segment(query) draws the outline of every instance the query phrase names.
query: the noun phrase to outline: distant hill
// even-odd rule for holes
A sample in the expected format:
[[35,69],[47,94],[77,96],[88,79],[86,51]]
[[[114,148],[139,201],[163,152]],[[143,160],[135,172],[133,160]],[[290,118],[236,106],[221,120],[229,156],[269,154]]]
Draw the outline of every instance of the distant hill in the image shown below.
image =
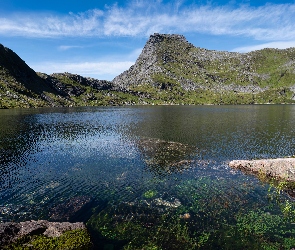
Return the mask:
[[89,106],[139,104],[242,104],[265,103],[295,103],[295,48],[281,50],[277,49],[265,49],[248,53],[241,53],[221,51],[214,51],[196,47],[190,43],[181,35],[155,34],[150,37],[134,65],[111,81],[99,80],[69,73],[57,73],[50,75],[42,73],[37,73],[28,66],[16,53],[0,44],[0,108],[62,106]]

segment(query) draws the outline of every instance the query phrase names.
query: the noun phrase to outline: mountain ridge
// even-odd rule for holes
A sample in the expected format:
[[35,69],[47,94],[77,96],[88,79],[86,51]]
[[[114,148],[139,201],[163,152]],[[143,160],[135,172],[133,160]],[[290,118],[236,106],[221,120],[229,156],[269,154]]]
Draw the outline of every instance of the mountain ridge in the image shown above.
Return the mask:
[[151,35],[134,65],[114,78],[112,81],[100,80],[69,73],[55,73],[50,75],[34,72],[16,53],[0,44],[0,108],[62,106],[89,106],[112,105],[149,104],[243,104],[266,103],[295,103],[295,47],[282,50],[276,49],[265,49],[244,53],[210,50],[197,47],[187,41],[183,35],[155,33]]

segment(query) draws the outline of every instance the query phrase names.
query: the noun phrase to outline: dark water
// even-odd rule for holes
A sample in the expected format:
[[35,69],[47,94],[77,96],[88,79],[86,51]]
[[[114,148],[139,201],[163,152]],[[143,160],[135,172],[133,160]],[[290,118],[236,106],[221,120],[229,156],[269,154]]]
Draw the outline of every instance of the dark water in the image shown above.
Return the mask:
[[[21,110],[0,110],[0,221],[19,221],[33,219],[66,220],[74,221],[91,219],[88,224],[93,233],[98,249],[180,249],[178,243],[185,249],[247,249],[244,244],[231,247],[233,243],[228,238],[246,236],[245,241],[256,241],[259,250],[263,244],[290,247],[293,243],[293,217],[286,218],[285,211],[289,205],[288,217],[292,212],[294,202],[281,192],[271,190],[269,185],[262,182],[255,178],[230,169],[227,164],[230,160],[239,159],[270,158],[295,155],[295,106],[287,105],[256,105],[252,106],[169,106],[85,108],[62,108]],[[128,228],[128,233],[124,233],[122,228]],[[259,226],[254,223],[260,220]],[[274,193],[279,195],[274,198]]]

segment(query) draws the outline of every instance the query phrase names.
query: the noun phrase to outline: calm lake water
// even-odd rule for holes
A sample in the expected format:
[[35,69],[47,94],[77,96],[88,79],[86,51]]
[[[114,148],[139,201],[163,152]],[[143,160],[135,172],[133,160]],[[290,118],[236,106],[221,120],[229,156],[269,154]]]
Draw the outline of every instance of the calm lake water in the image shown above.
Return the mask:
[[240,159],[269,158],[291,156],[295,154],[295,105],[246,105],[244,106],[156,106],[26,109],[0,110],[0,221],[20,221],[34,219],[85,221],[92,232],[97,249],[172,249],[245,249],[276,249],[295,246],[293,217],[291,218],[294,201],[282,192],[278,191],[254,177],[232,170],[228,166],[229,160]]

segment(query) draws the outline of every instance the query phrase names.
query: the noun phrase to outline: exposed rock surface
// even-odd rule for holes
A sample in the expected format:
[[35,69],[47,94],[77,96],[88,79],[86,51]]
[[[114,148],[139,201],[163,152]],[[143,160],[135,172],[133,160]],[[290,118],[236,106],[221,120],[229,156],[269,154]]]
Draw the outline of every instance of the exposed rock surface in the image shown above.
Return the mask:
[[229,165],[230,167],[238,169],[244,171],[242,172],[257,174],[263,174],[270,177],[278,179],[280,179],[288,181],[295,182],[295,158],[280,158],[276,159],[272,159],[250,160],[235,160],[230,162]]
[[24,236],[31,235],[43,235],[49,237],[58,237],[62,235],[66,231],[74,230],[79,229],[86,229],[85,225],[80,222],[73,223],[65,222],[49,222],[45,220],[40,220],[38,221],[29,221],[17,223],[11,222],[4,223],[0,223],[0,247],[7,245],[11,243]]
[[79,96],[85,92],[86,91],[85,87],[90,87],[97,90],[107,90],[112,89],[113,85],[112,82],[104,80],[98,80],[93,78],[80,76],[80,75],[68,73],[64,73],[56,73],[49,75],[42,73],[38,73],[40,77],[42,77],[45,81],[46,79],[47,84],[53,87],[60,95],[69,97],[74,96]]
[[[121,88],[128,88],[129,86],[143,84],[152,84],[155,82],[152,78],[155,73],[162,73],[164,70],[160,64],[163,60],[166,62],[172,60],[169,55],[165,53],[161,55],[158,51],[159,48],[164,41],[165,40],[169,40],[170,42],[179,44],[179,48],[186,45],[190,47],[191,45],[186,40],[184,36],[180,35],[175,35],[159,34],[155,34],[150,36],[140,55],[133,66],[128,70],[124,72],[118,76],[114,78],[113,82],[115,86],[119,86]],[[180,49],[186,50],[185,47]]]

